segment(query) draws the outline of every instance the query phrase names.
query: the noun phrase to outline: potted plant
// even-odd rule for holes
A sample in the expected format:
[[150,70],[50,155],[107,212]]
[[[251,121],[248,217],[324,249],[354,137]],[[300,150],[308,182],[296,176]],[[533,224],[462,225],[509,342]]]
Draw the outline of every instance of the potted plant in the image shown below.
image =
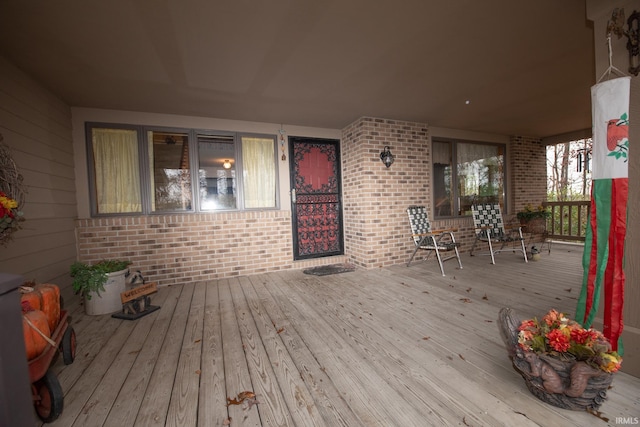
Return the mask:
[[72,263],[70,274],[73,279],[72,285],[75,292],[82,295],[84,299],[86,313],[90,315],[96,315],[112,313],[122,309],[122,305],[120,297],[120,293],[125,291],[126,286],[125,277],[131,262],[127,260],[103,260],[92,265],[86,263],[78,262]]
[[527,227],[527,231],[534,233],[543,233],[546,229],[546,221],[551,216],[551,212],[541,204],[535,208],[531,204],[527,204],[521,211],[517,212],[516,216],[520,221],[521,225]]

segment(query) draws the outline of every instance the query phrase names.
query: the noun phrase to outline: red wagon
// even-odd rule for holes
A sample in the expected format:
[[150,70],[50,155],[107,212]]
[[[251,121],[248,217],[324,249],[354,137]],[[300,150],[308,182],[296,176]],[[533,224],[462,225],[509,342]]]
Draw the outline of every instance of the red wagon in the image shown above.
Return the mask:
[[50,368],[59,351],[63,354],[63,361],[66,366],[74,362],[76,351],[76,336],[72,326],[66,310],[62,310],[58,325],[52,334],[51,339],[56,345],[50,345],[38,356],[28,362],[30,380],[35,409],[40,419],[44,422],[51,422],[58,418],[62,412],[64,404],[64,398],[61,386],[56,376]]

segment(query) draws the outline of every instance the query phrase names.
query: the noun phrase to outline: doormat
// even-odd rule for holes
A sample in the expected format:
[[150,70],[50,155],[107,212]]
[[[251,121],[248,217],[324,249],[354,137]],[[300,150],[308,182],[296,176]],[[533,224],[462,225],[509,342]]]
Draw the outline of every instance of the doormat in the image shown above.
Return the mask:
[[311,275],[322,276],[342,273],[355,271],[355,265],[344,263],[346,264],[336,264],[320,266],[304,270],[303,273]]

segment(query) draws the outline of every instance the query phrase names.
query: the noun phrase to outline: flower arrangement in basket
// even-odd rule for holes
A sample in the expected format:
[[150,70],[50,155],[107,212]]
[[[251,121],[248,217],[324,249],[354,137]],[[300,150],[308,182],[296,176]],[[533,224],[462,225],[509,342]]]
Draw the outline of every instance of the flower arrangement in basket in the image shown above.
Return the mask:
[[622,358],[613,350],[608,340],[597,330],[584,328],[576,321],[569,319],[566,315],[552,309],[539,320],[536,318],[519,321],[511,309],[503,308],[500,312],[499,322],[502,334],[515,369],[522,375],[528,388],[535,396],[548,403],[562,408],[576,410],[597,410],[606,397],[606,391],[612,382],[613,374],[621,367]]
[[20,228],[20,222],[24,220],[23,214],[21,208],[23,203],[24,193],[22,185],[22,177],[19,173],[7,147],[2,142],[3,138],[0,134],[0,244],[5,245],[12,238],[12,233]]

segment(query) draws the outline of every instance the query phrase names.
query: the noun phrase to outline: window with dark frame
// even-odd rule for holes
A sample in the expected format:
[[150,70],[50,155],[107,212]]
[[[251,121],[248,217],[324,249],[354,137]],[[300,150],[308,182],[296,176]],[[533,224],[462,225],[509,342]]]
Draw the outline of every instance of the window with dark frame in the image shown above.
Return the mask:
[[433,201],[435,218],[458,217],[471,215],[471,206],[475,203],[499,203],[504,207],[505,189],[505,154],[506,146],[502,144],[496,144],[434,139],[432,145]]
[[278,208],[276,135],[253,135],[229,132],[204,131],[110,124],[86,123],[90,191],[92,216],[132,214],[195,212]]

